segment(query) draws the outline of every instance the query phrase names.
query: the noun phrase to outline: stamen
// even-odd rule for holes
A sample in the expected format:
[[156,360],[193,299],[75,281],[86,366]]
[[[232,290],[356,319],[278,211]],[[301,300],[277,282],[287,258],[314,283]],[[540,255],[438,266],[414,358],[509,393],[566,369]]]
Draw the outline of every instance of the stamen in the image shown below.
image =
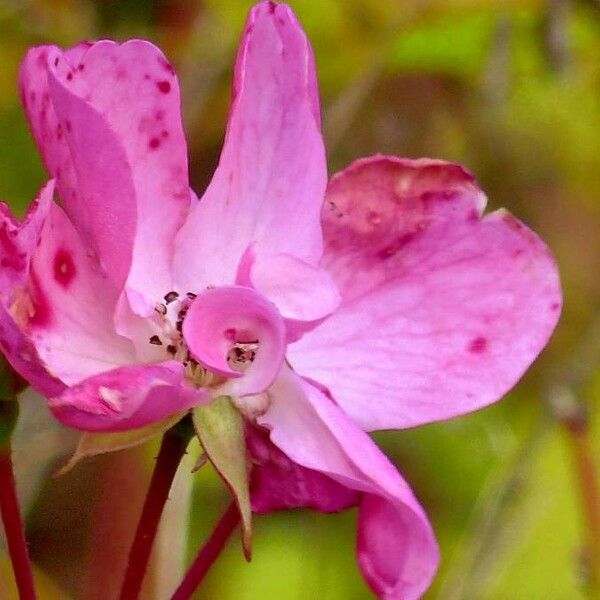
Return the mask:
[[227,360],[232,368],[238,371],[245,371],[255,359],[259,346],[259,341],[257,340],[247,342],[238,342],[233,345],[228,354]]
[[190,300],[194,300],[197,296],[197,294],[192,292],[187,292],[186,295]]
[[169,354],[175,355],[177,351],[176,346],[171,344],[167,345],[166,349]]
[[179,294],[175,291],[169,291],[164,297],[165,300],[168,305],[179,297]]
[[154,335],[149,338],[149,343],[153,345],[157,345],[162,346],[163,344],[158,335]]
[[167,313],[167,308],[164,304],[160,303],[156,305],[154,310],[159,314],[163,316],[165,316]]

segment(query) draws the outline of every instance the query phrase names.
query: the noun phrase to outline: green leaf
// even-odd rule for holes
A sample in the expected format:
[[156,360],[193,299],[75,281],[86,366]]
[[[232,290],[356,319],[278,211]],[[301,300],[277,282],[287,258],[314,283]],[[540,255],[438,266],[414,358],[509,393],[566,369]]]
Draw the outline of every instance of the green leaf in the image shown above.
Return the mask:
[[73,456],[54,476],[61,476],[68,472],[83,459],[97,455],[129,448],[143,444],[157,436],[161,435],[180,421],[187,413],[179,413],[163,421],[140,428],[121,432],[109,433],[83,433]]
[[251,554],[252,518],[248,478],[248,470],[243,422],[241,415],[233,405],[228,396],[220,396],[207,406],[198,407],[193,410],[193,420],[199,440],[212,463],[232,492],[237,502],[242,522],[242,539],[245,557],[250,560]]

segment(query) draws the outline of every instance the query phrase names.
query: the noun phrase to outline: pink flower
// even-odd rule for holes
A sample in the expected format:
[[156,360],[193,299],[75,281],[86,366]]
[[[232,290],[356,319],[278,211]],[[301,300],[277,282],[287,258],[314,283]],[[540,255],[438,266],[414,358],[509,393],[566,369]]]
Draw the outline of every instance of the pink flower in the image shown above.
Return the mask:
[[[486,200],[472,176],[461,166],[434,160],[411,160],[377,156],[356,162],[328,183],[313,55],[302,30],[288,6],[263,1],[251,11],[237,59],[233,103],[219,166],[200,202],[189,189],[177,81],[172,68],[158,49],[145,41],[85,43],[65,52],[51,45],[30,50],[21,69],[22,100],[52,179],[20,224],[4,208],[0,233],[0,344],[14,367],[49,400],[50,409],[64,424],[90,431],[114,431],[138,427],[228,394],[248,421],[248,448],[254,459],[253,506],[258,513],[298,505],[331,512],[359,504],[358,561],[369,584],[382,599],[417,599],[428,586],[437,566],[438,550],[427,517],[400,475],[364,431],[415,426],[469,412],[495,401],[511,388],[545,345],[557,321],[562,303],[557,272],[549,251],[536,235],[504,210],[482,216]],[[51,200],[55,184],[61,205]]]

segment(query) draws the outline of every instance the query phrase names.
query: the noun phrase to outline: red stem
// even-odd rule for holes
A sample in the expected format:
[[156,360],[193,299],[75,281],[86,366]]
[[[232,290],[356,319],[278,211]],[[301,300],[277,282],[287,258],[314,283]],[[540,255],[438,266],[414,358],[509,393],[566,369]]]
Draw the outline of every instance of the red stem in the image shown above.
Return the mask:
[[223,515],[213,531],[211,535],[199,552],[180,585],[171,598],[171,600],[188,600],[199,586],[212,565],[220,555],[228,540],[240,521],[239,511],[234,501]]
[[35,600],[36,596],[32,571],[24,531],[24,526],[21,518],[16,491],[16,485],[12,466],[10,445],[8,443],[0,449],[0,511],[6,535],[9,553],[19,594],[20,600]]
[[127,568],[121,589],[120,600],[138,600],[159,523],[175,474],[189,442],[189,435],[184,435],[176,427],[166,432],[163,438],[150,484],[129,556]]

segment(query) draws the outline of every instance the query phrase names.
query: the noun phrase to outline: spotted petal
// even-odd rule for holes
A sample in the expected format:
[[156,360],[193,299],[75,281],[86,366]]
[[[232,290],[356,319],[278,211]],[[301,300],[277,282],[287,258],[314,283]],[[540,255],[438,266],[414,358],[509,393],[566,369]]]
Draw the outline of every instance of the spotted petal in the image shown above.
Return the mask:
[[19,309],[21,323],[36,347],[38,353],[50,370],[66,384],[71,385],[93,375],[124,365],[136,362],[136,355],[132,344],[114,331],[113,315],[118,292],[111,284],[95,257],[90,255],[85,244],[62,209],[57,204],[52,204],[31,263],[30,279],[27,291],[20,300]]
[[331,181],[323,216],[326,247],[322,265],[330,272],[342,292],[342,307],[324,323],[287,350],[293,368],[326,386],[340,405],[366,430],[408,427],[472,411],[500,398],[514,385],[548,341],[560,313],[561,295],[556,266],[546,246],[536,235],[504,210],[480,217],[486,200],[470,174],[457,165],[430,160],[414,161],[378,157],[357,162]]
[[132,294],[132,303],[137,311],[147,310],[171,285],[169,268],[174,235],[188,211],[190,199],[187,178],[186,147],[181,123],[178,85],[171,66],[160,51],[147,41],[133,40],[120,46],[111,41],[101,41],[86,48],[81,46],[66,52],[52,46],[36,48],[29,52],[21,68],[20,80],[23,98],[36,140],[42,151],[47,168],[56,178],[62,203],[77,229],[86,237],[111,279],[121,288],[126,279]]

